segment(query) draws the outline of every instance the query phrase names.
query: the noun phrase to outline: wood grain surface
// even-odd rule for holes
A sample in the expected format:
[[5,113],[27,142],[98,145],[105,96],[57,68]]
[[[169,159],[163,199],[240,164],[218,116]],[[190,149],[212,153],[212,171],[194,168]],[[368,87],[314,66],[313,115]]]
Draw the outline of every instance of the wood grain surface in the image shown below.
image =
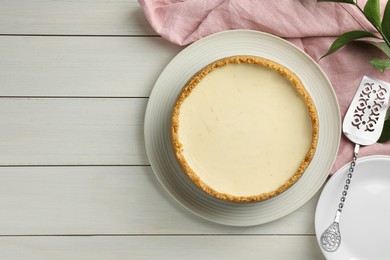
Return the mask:
[[149,94],[158,76],[171,59],[184,48],[172,44],[158,36],[148,24],[137,1],[109,0],[34,0],[0,0],[0,255],[0,259],[324,259],[315,239],[314,217],[318,194],[305,205],[288,216],[266,224],[252,227],[230,227],[209,222],[184,209],[166,192],[153,173],[146,155],[143,132],[143,120]]

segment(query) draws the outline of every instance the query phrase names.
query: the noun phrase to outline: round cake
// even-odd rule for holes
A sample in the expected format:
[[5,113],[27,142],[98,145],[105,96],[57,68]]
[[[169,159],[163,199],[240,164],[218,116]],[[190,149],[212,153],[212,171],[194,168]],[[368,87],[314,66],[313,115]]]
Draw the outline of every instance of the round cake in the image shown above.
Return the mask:
[[179,94],[172,111],[171,133],[173,150],[178,163],[184,172],[195,185],[210,195],[220,199],[235,202],[252,202],[265,200],[278,195],[296,183],[305,171],[314,155],[318,138],[318,119],[314,104],[299,78],[292,72],[283,66],[270,60],[253,56],[235,56],[225,58],[208,65],[190,79]]

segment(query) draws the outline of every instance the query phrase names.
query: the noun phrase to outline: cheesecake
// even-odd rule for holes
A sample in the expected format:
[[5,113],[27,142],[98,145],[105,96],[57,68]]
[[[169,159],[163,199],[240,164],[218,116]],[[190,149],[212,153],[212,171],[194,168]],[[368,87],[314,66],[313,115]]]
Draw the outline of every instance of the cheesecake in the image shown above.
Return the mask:
[[178,95],[172,110],[171,121],[171,138],[173,151],[176,159],[184,174],[199,188],[211,196],[223,200],[241,203],[261,201],[277,196],[296,183],[305,172],[314,155],[317,144],[319,127],[315,105],[300,79],[289,69],[271,60],[254,56],[235,56],[224,58],[209,64],[191,78]]

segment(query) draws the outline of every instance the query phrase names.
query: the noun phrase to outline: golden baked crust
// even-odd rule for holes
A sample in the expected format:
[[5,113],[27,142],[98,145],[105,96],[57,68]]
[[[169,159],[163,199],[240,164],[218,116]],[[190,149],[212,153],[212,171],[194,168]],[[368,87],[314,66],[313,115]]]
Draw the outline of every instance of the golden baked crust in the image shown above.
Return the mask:
[[[318,119],[316,109],[312,100],[299,78],[292,72],[283,66],[273,61],[264,58],[253,56],[233,56],[219,60],[208,65],[190,79],[189,81],[179,94],[172,111],[171,134],[172,147],[177,161],[184,172],[194,184],[207,193],[219,199],[234,202],[251,202],[262,201],[276,196],[286,190],[299,180],[313,158],[317,144],[319,127]],[[307,105],[308,110],[312,123],[312,140],[310,148],[297,171],[293,175],[293,176],[277,189],[271,192],[250,196],[237,196],[219,192],[214,189],[202,181],[196,173],[191,169],[182,153],[182,145],[178,139],[179,119],[180,108],[185,99],[190,95],[192,91],[207,74],[218,68],[231,64],[239,64],[237,63],[257,64],[257,65],[273,69],[289,80],[301,96]]]

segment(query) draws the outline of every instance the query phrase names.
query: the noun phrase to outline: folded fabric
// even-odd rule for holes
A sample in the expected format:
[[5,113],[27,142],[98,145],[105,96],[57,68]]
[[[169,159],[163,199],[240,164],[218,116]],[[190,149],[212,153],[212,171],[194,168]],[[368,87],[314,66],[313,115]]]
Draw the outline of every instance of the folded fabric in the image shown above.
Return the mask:
[[[352,5],[326,2],[318,3],[314,0],[286,0],[282,1],[250,0],[231,1],[223,0],[139,0],[140,4],[148,21],[156,32],[169,41],[179,45],[186,45],[213,33],[234,29],[250,29],[270,33],[284,38],[299,47],[314,59],[322,68],[330,79],[339,101],[341,113],[343,118],[361,80],[364,75],[390,82],[390,72],[382,73],[372,67],[368,62],[372,57],[382,57],[381,53],[373,47],[360,44],[352,44],[321,60],[319,59],[327,50],[336,37],[347,31],[364,29],[374,31],[374,29],[361,13]],[[353,144],[342,135],[338,154],[331,173],[352,159]],[[379,154],[390,155],[390,142],[383,144],[377,144],[361,148],[360,156]],[[381,10],[383,10],[387,1],[381,1]],[[359,2],[360,6],[364,6],[365,2]]]

